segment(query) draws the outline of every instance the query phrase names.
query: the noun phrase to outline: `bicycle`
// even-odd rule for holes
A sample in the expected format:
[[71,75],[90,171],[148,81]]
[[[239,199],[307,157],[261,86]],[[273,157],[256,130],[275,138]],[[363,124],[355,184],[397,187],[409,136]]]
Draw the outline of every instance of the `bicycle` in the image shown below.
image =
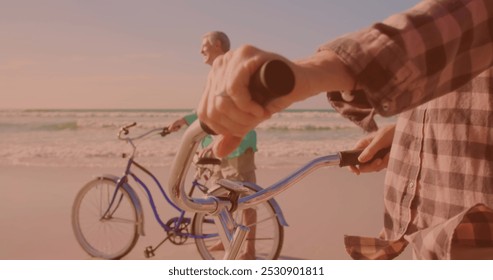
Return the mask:
[[[122,132],[125,136],[132,125],[122,128],[118,139],[125,140],[132,145],[133,149],[123,176],[103,175],[88,183],[77,195],[73,208],[72,219],[74,231],[79,242],[85,251],[93,256],[111,259],[117,259],[123,257],[134,247],[139,235],[143,235],[143,215],[140,200],[128,182],[129,177],[134,179],[146,192],[156,218],[168,235],[156,248],[150,247],[146,248],[146,257],[152,256],[157,248],[168,239],[174,244],[181,245],[189,238],[194,238],[199,252],[204,259],[236,259],[240,252],[252,226],[256,226],[256,258],[275,259],[279,256],[283,241],[283,226],[287,226],[281,210],[274,197],[320,167],[337,165],[343,166],[360,164],[357,159],[361,151],[345,151],[316,158],[283,179],[265,189],[255,184],[222,179],[217,181],[213,190],[195,179],[189,192],[185,188],[185,180],[199,143],[205,135],[214,133],[200,122],[194,122],[185,131],[177,153],[171,166],[169,181],[166,192],[153,174],[134,161],[136,147],[133,142],[155,132],[165,136],[168,132],[161,129],[155,129],[134,138],[121,137]],[[294,75],[288,67],[280,61],[274,60],[264,64],[252,78],[251,83],[255,89],[251,92],[258,94],[251,97],[261,104],[276,96],[290,92],[294,84]],[[88,201],[87,193],[98,187],[104,188],[105,192],[95,193],[97,203],[92,207],[96,210],[90,223],[104,224],[125,224],[129,232],[118,247],[110,246],[116,237],[115,233],[109,234],[96,234],[93,240],[86,240],[90,232],[83,232],[80,213],[83,201]],[[160,219],[150,192],[146,185],[130,170],[134,165],[152,178],[169,204],[179,211],[180,215],[169,220],[166,224]],[[243,225],[239,212],[255,207],[257,214],[257,222],[252,225]],[[221,240],[225,250],[219,255],[211,252],[207,243],[211,240]],[[388,153],[388,149],[379,151],[375,157],[382,157]],[[193,219],[183,217],[187,211],[195,213]],[[272,225],[266,230],[259,226],[267,222]],[[102,238],[103,247],[98,247],[94,243]],[[259,229],[268,232],[268,238],[259,233]],[[201,197],[193,196],[196,189],[202,193]],[[205,164],[214,164],[215,160],[207,159]],[[258,213],[264,210],[269,213],[264,217]],[[258,245],[266,242],[271,244],[267,247]],[[192,222],[192,234],[187,230]],[[107,253],[108,245],[112,250]],[[273,94],[272,89],[278,92]],[[116,214],[126,217],[122,218]]]
[[[87,183],[76,196],[72,209],[72,225],[76,238],[83,250],[93,257],[107,259],[120,259],[129,253],[135,246],[140,236],[144,234],[144,215],[141,202],[130,181],[140,186],[146,194],[156,220],[166,233],[166,237],[156,246],[147,246],[144,252],[146,259],[155,256],[155,251],[167,240],[176,245],[182,245],[190,238],[194,239],[198,251],[203,259],[221,259],[227,251],[216,251],[210,250],[211,246],[219,242],[218,228],[212,216],[203,212],[194,213],[193,218],[186,216],[187,212],[177,205],[173,203],[157,178],[147,169],[135,161],[135,156],[137,148],[136,141],[152,135],[159,135],[163,137],[171,133],[165,128],[152,129],[138,136],[132,137],[127,136],[130,128],[137,124],[134,123],[121,128],[118,134],[118,139],[126,142],[132,146],[132,151],[131,155],[122,154],[128,159],[124,173],[121,177],[113,175],[102,175]],[[284,232],[283,227],[287,225],[279,205],[275,200],[271,200],[255,206],[256,216],[256,222],[247,226],[256,228],[255,239],[255,251],[257,259],[277,259],[282,248]],[[211,173],[211,166],[221,163],[218,159],[202,158],[195,163],[197,171],[187,195],[200,201],[209,195],[212,190],[207,184],[207,180]],[[135,168],[150,177],[166,202],[172,206],[178,212],[178,216],[170,218],[165,223],[159,215],[154,198],[149,188],[133,170]],[[254,194],[262,189],[258,186],[248,182],[239,184],[238,190],[235,194],[240,196]],[[241,214],[243,210],[234,209],[230,213],[232,227],[243,223]]]
[[[241,196],[243,182],[236,182],[225,179],[218,180],[219,189],[228,195],[217,195],[210,193],[206,198],[198,199],[189,196],[184,190],[184,176],[187,172],[190,160],[201,139],[207,134],[198,123],[193,123],[185,132],[179,149],[171,168],[168,192],[172,194],[171,199],[183,210],[211,215],[214,219],[218,228],[221,239],[226,248],[225,259],[235,259],[243,245],[250,226],[237,223],[231,215],[232,210],[236,211],[253,207],[270,200],[314,171],[324,166],[346,166],[359,164],[358,157],[363,150],[343,151],[316,158],[272,185],[257,192]],[[383,158],[391,149],[382,149],[373,158]]]

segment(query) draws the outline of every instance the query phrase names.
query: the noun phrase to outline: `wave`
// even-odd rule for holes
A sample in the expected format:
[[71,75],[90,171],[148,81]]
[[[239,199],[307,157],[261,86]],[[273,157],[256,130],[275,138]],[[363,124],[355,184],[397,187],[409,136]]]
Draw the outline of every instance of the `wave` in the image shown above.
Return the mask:
[[[3,121],[0,125],[0,127],[10,129],[10,131],[20,130],[21,131],[29,130],[56,131],[90,129],[112,129],[116,131],[122,126],[133,122],[137,122],[137,129],[152,129],[166,126],[175,120],[191,112],[191,110],[132,110],[127,110],[0,110],[0,117]],[[260,130],[277,132],[294,131],[315,131],[348,129],[355,126],[351,123],[342,119],[337,113],[329,111],[313,110],[296,110],[294,111],[286,111],[276,114],[268,121],[261,124],[257,129]]]
[[69,121],[71,122],[67,122],[50,124],[43,125],[38,128],[41,130],[53,131],[68,130],[74,130],[78,128],[78,123],[75,121]]
[[[0,110],[0,156],[2,164],[54,166],[118,166],[122,164],[121,154],[129,148],[124,142],[116,140],[116,133],[122,125],[137,122],[137,126],[130,132],[135,135],[150,129],[166,126],[176,119],[190,112],[192,110]],[[257,128],[258,136],[259,158],[273,159],[277,162],[303,157],[309,158],[342,149],[350,148],[362,135],[362,131],[352,123],[333,111],[323,110],[294,110],[277,113]],[[139,143],[137,160],[148,166],[165,166],[170,164],[180,143],[184,128],[180,132],[171,134],[164,139],[160,137],[150,138]]]
[[[59,122],[40,122],[22,123],[18,122],[6,123],[0,123],[0,132],[25,132],[30,131],[34,132],[39,131],[48,131],[55,132],[57,131],[74,130],[99,129],[108,130],[115,133],[123,126],[133,122],[129,121],[96,120],[89,120],[84,119],[80,120]],[[136,128],[137,129],[144,129],[148,130],[167,126],[168,123],[164,122],[156,122],[152,123],[146,122],[138,122]]]
[[28,117],[51,118],[122,118],[126,117],[143,118],[180,117],[193,111],[190,109],[151,109],[147,110],[137,109],[100,109],[102,110],[96,109],[92,110],[80,109],[71,110],[65,109],[30,109],[28,110],[0,110],[0,117]]
[[[79,117],[83,118],[92,117],[113,117],[117,118],[122,117],[155,117],[159,118],[164,117],[180,117],[193,111],[193,109],[27,109],[23,110],[7,109],[0,109],[0,117],[44,117],[48,118],[53,117]],[[335,112],[332,110],[288,110],[275,114],[273,118],[279,117],[283,118],[287,116],[306,117],[323,117]]]
[[[122,153],[131,153],[131,147],[123,141],[117,141],[114,134],[106,135],[103,139],[101,133],[88,133],[86,134],[79,134],[75,137],[70,134],[63,135],[55,141],[48,139],[39,138],[34,139],[28,138],[7,139],[0,151],[0,156],[3,164],[13,165],[36,166],[124,166],[125,159],[121,158]],[[354,137],[345,137],[341,139],[331,139],[326,137],[313,140],[304,139],[298,140],[285,136],[278,140],[260,137],[257,155],[261,158],[278,162],[284,159],[289,160],[299,157],[312,158],[339,150],[350,148],[358,138]],[[165,138],[153,137],[138,143],[138,147],[136,160],[146,166],[169,166],[173,160],[180,142],[180,135],[171,135]]]
[[[298,122],[267,122],[259,125],[256,129],[257,130],[276,132],[299,131],[318,131],[339,130],[343,130],[356,128],[356,126],[349,122],[335,123],[337,122],[314,124],[308,120],[306,121],[302,120]],[[117,130],[124,125],[128,124],[131,122],[126,122],[110,120],[77,120],[77,128],[82,129],[110,129]],[[167,126],[171,121],[166,121],[155,121],[137,122],[136,129],[152,129]]]
[[11,132],[34,131],[56,131],[71,130],[75,130],[79,128],[78,121],[66,121],[68,122],[44,123],[38,122],[22,123],[16,122],[18,123],[0,123],[0,129],[5,132]]
[[261,125],[257,128],[261,130],[285,132],[290,131],[320,131],[339,130],[352,129],[356,127],[356,126],[350,123],[344,124],[334,124],[336,123],[328,124],[322,124],[316,125],[308,123],[304,123],[300,122],[301,123],[277,123]]

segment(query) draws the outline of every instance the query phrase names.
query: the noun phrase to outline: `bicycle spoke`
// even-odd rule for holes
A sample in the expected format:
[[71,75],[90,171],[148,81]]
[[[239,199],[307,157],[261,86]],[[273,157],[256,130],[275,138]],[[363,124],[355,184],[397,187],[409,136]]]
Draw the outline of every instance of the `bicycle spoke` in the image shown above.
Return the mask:
[[259,221],[257,219],[257,222],[251,224],[245,225],[248,227],[256,226],[263,223],[267,222],[273,219],[277,219],[277,215],[274,215],[267,217]]
[[117,223],[130,224],[137,225],[138,223],[138,221],[134,221],[130,219],[121,218],[117,218],[113,217],[109,219],[106,219],[107,222],[113,222]]

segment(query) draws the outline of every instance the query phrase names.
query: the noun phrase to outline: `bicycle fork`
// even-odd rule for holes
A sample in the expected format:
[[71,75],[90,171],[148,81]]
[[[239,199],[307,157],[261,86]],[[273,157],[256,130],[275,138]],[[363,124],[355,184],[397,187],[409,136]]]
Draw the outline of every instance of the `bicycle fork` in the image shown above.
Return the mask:
[[211,190],[208,195],[216,199],[218,207],[213,215],[213,219],[218,230],[219,236],[224,246],[225,252],[223,259],[228,260],[233,260],[237,258],[250,230],[250,228],[244,225],[238,224],[233,217],[232,213],[238,210],[238,201],[240,197],[248,192],[246,188],[240,184],[226,179],[222,179],[217,182],[218,188]]
[[233,260],[237,257],[242,246],[246,239],[247,235],[250,230],[247,226],[237,224],[233,218],[231,213],[224,207],[218,214],[213,217],[214,221],[217,226],[220,238],[225,247],[225,251],[224,260]]

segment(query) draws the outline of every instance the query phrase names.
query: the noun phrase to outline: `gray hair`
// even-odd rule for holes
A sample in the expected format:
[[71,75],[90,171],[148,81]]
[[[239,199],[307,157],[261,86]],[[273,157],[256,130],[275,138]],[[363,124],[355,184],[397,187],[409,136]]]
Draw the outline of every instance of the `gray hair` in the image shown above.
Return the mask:
[[225,52],[229,51],[230,49],[230,41],[228,37],[224,32],[220,31],[213,31],[206,33],[204,36],[205,39],[206,37],[209,41],[209,43],[213,44],[217,41],[219,41],[221,45],[222,50]]

